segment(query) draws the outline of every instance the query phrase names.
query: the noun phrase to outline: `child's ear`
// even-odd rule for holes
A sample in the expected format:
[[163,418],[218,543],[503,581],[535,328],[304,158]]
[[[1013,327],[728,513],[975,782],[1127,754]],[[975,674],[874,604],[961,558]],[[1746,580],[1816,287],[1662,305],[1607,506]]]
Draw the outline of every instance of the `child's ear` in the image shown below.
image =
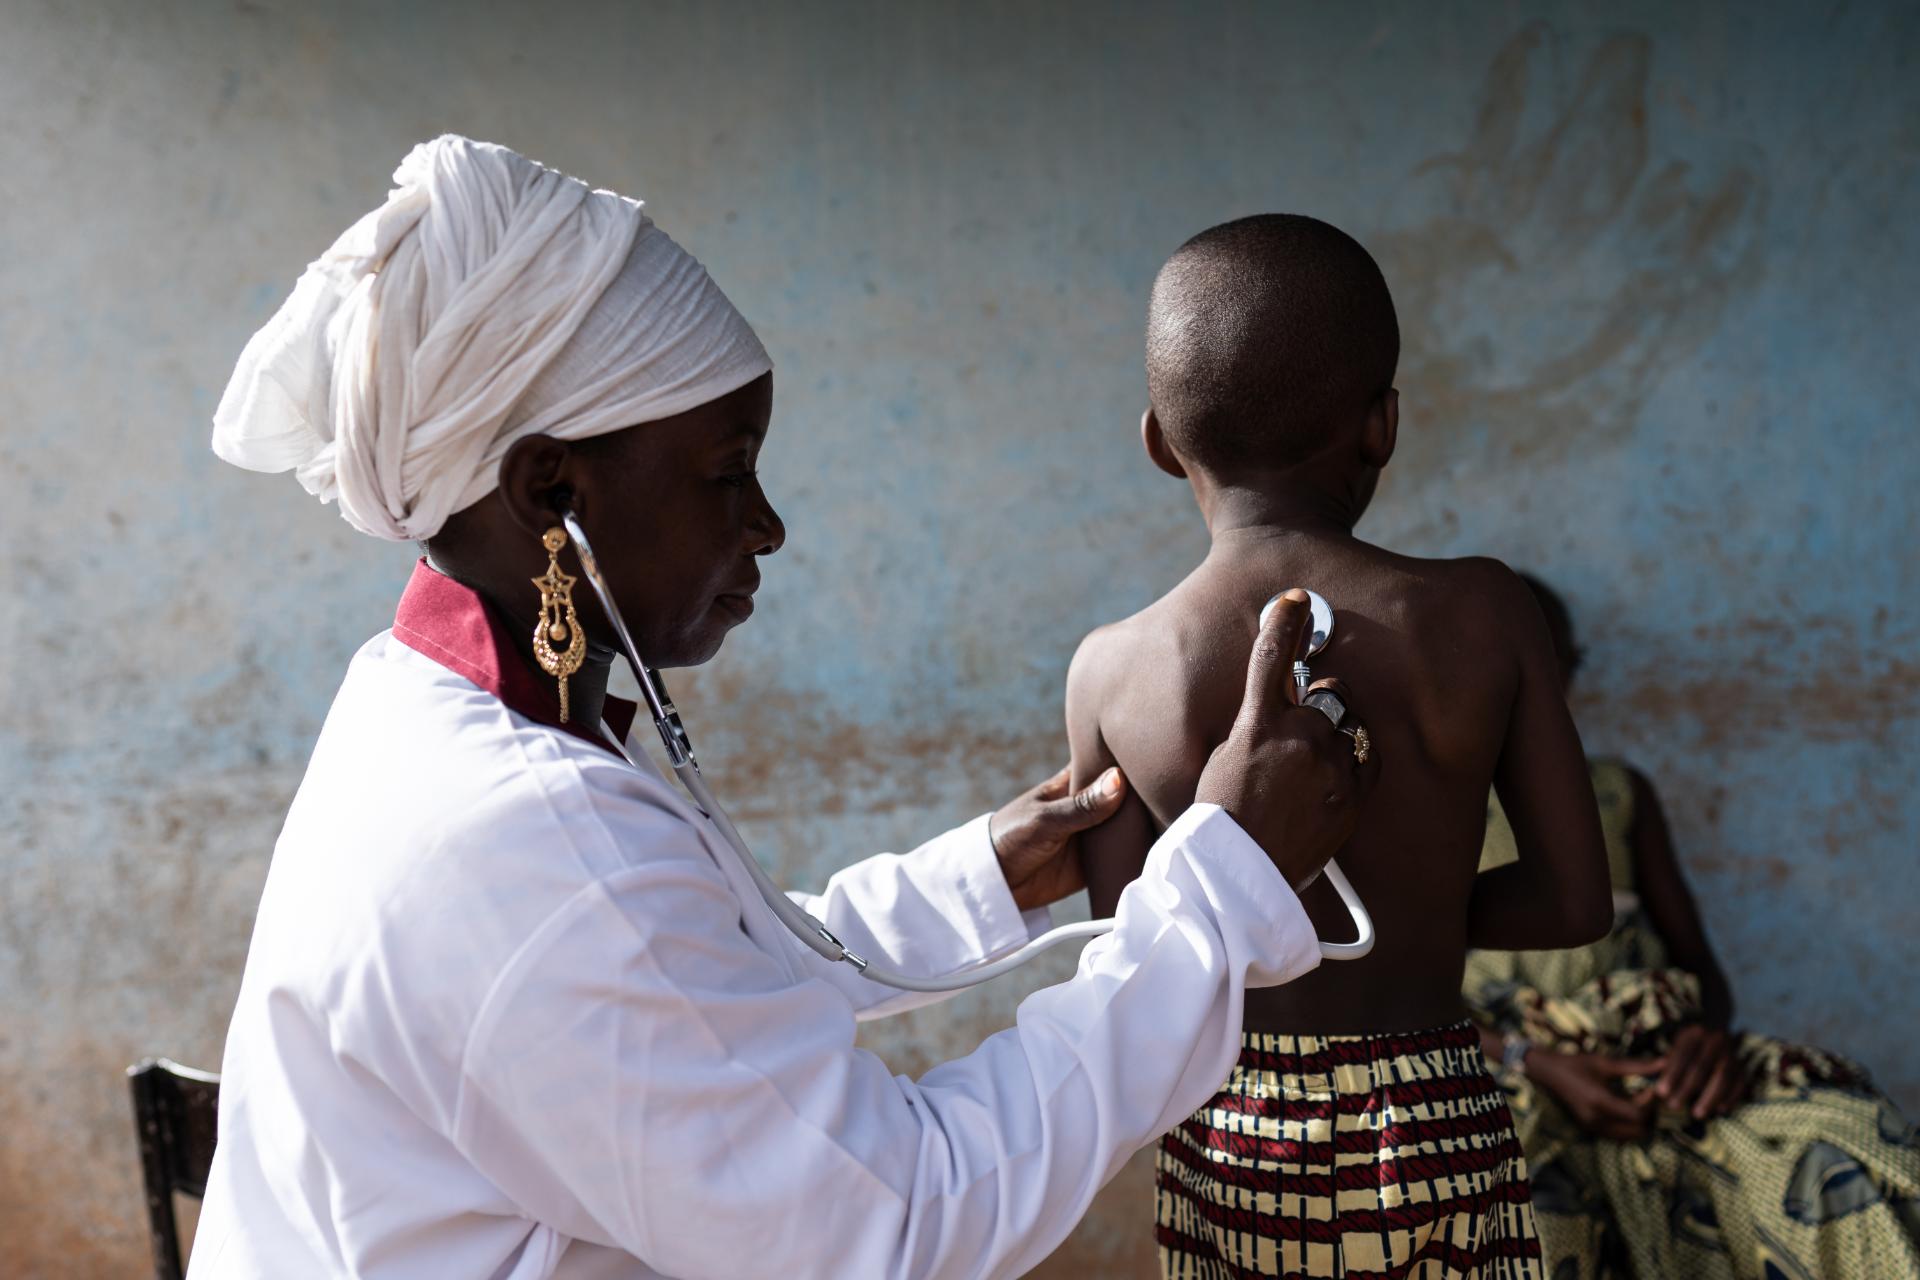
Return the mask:
[[1176,478],[1187,479],[1186,469],[1166,440],[1161,426],[1153,409],[1150,405],[1143,413],[1141,421],[1141,436],[1147,455],[1157,468]]
[[1370,410],[1362,432],[1361,445],[1363,460],[1377,470],[1386,467],[1395,452],[1399,416],[1397,389],[1389,388],[1375,403]]

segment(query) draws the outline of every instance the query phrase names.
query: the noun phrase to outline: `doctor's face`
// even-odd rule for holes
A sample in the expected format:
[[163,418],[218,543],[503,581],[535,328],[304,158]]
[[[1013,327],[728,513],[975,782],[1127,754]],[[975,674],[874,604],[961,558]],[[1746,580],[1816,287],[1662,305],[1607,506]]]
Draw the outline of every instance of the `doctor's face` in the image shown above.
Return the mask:
[[[758,456],[770,425],[772,376],[771,372],[725,396],[676,416],[574,444],[586,466],[578,490],[582,520],[643,659],[656,667],[696,666],[715,656],[727,632],[750,616],[761,577],[759,560],[782,547],[786,531],[755,475]],[[594,639],[614,639],[584,581],[574,594]]]

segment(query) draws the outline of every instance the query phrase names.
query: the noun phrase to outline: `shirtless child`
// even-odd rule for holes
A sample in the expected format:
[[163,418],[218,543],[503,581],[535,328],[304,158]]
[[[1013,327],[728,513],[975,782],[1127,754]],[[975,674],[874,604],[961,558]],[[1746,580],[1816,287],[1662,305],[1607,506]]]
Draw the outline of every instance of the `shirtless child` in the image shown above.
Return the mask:
[[[1218,226],[1188,241],[1159,272],[1148,311],[1145,448],[1156,467],[1189,482],[1213,540],[1208,557],[1162,600],[1085,638],[1069,672],[1066,707],[1076,787],[1117,763],[1132,784],[1126,808],[1082,843],[1094,914],[1110,914],[1157,833],[1190,802],[1210,744],[1221,741],[1236,712],[1262,603],[1289,586],[1317,589],[1334,607],[1336,631],[1312,671],[1341,678],[1381,760],[1381,779],[1339,861],[1373,917],[1379,942],[1364,960],[1324,964],[1306,979],[1247,994],[1242,1058],[1221,1093],[1161,1143],[1155,1227],[1164,1276],[1538,1276],[1540,1264],[1524,1161],[1459,993],[1467,948],[1558,948],[1598,939],[1610,922],[1607,864],[1584,753],[1566,706],[1553,649],[1538,609],[1518,576],[1491,559],[1417,560],[1370,545],[1352,534],[1396,445],[1398,328],[1387,285],[1367,251],[1339,230],[1304,216],[1262,215]],[[1523,850],[1521,861],[1476,878],[1490,785],[1497,790]],[[1324,940],[1351,939],[1353,924],[1324,880],[1301,895]]]

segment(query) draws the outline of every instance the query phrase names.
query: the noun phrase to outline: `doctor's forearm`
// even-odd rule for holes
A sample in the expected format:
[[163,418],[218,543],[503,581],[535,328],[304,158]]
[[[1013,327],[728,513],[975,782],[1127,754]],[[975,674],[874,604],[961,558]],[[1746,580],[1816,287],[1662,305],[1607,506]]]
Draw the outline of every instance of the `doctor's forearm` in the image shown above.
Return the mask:
[[[968,1058],[935,1069],[916,1083],[915,1110],[928,1116],[939,1156],[919,1163],[975,1202],[957,1216],[987,1222],[979,1194],[990,1197],[992,1233],[972,1245],[960,1234],[929,1275],[1021,1275],[1059,1245],[1121,1164],[1212,1096],[1238,1055],[1244,988],[1289,980],[1319,964],[1317,941],[1297,899],[1229,816],[1208,808],[1188,814],[1156,845],[1145,874],[1123,896],[1113,934],[1090,945],[1074,980],[1036,993],[1021,1005],[1015,1029],[994,1037]],[[943,1199],[954,1193],[935,1184],[915,1193]],[[983,1099],[999,1100],[991,1113],[980,1111]]]
[[[923,977],[948,974],[992,958],[1030,940],[1033,923],[1047,919],[1044,912],[1029,917],[1020,911],[1001,873],[984,816],[926,842],[908,855],[880,854],[836,872],[821,895],[789,895],[828,926],[848,949],[877,965]],[[803,959],[813,973],[840,988],[864,1018],[888,1015],[942,1000],[952,993],[907,993],[867,980],[849,964],[828,962],[808,952]]]
[[1217,812],[1188,815],[1156,850],[1147,873],[1123,897],[1115,933],[1090,945],[1074,980],[1033,994],[1020,1008],[1015,1027],[905,1087],[920,1131],[912,1164],[917,1172],[896,1212],[868,1205],[859,1219],[899,1236],[884,1269],[848,1273],[912,1276],[1020,1275],[1056,1248],[1125,1159],[1185,1117],[1216,1090],[1238,1053],[1244,987],[1287,980],[1319,963],[1316,941],[1297,900],[1229,817]]
[[[1173,825],[1123,899],[1114,933],[1089,945],[1075,978],[1028,997],[1013,1028],[910,1082],[858,1047],[846,1000],[822,982],[786,980],[776,959],[749,946],[715,946],[738,921],[737,899],[698,858],[649,861],[611,894],[586,896],[545,935],[553,954],[504,991],[469,1059],[483,1071],[464,1092],[456,1139],[477,1167],[530,1218],[622,1247],[664,1274],[737,1278],[849,1275],[902,1280],[1021,1275],[1066,1238],[1096,1193],[1131,1153],[1183,1119],[1221,1084],[1239,1051],[1244,989],[1290,980],[1320,962],[1311,923],[1271,863],[1226,813],[1203,806]],[[628,980],[610,1002],[604,982],[553,987],[547,974],[606,971],[609,957]]]

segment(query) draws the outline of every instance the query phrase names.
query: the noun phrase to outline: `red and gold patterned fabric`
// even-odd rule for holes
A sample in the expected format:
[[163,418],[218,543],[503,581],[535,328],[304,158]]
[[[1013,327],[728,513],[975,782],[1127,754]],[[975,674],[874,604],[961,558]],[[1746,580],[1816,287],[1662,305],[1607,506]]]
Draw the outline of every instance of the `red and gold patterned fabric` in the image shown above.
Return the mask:
[[1162,1141],[1157,1159],[1156,1228],[1162,1275],[1170,1280],[1227,1280],[1250,1276],[1520,1280],[1542,1275],[1525,1161],[1502,1093],[1489,1075],[1471,1023],[1400,1035],[1321,1037],[1247,1034],[1237,1067],[1220,1093]]

